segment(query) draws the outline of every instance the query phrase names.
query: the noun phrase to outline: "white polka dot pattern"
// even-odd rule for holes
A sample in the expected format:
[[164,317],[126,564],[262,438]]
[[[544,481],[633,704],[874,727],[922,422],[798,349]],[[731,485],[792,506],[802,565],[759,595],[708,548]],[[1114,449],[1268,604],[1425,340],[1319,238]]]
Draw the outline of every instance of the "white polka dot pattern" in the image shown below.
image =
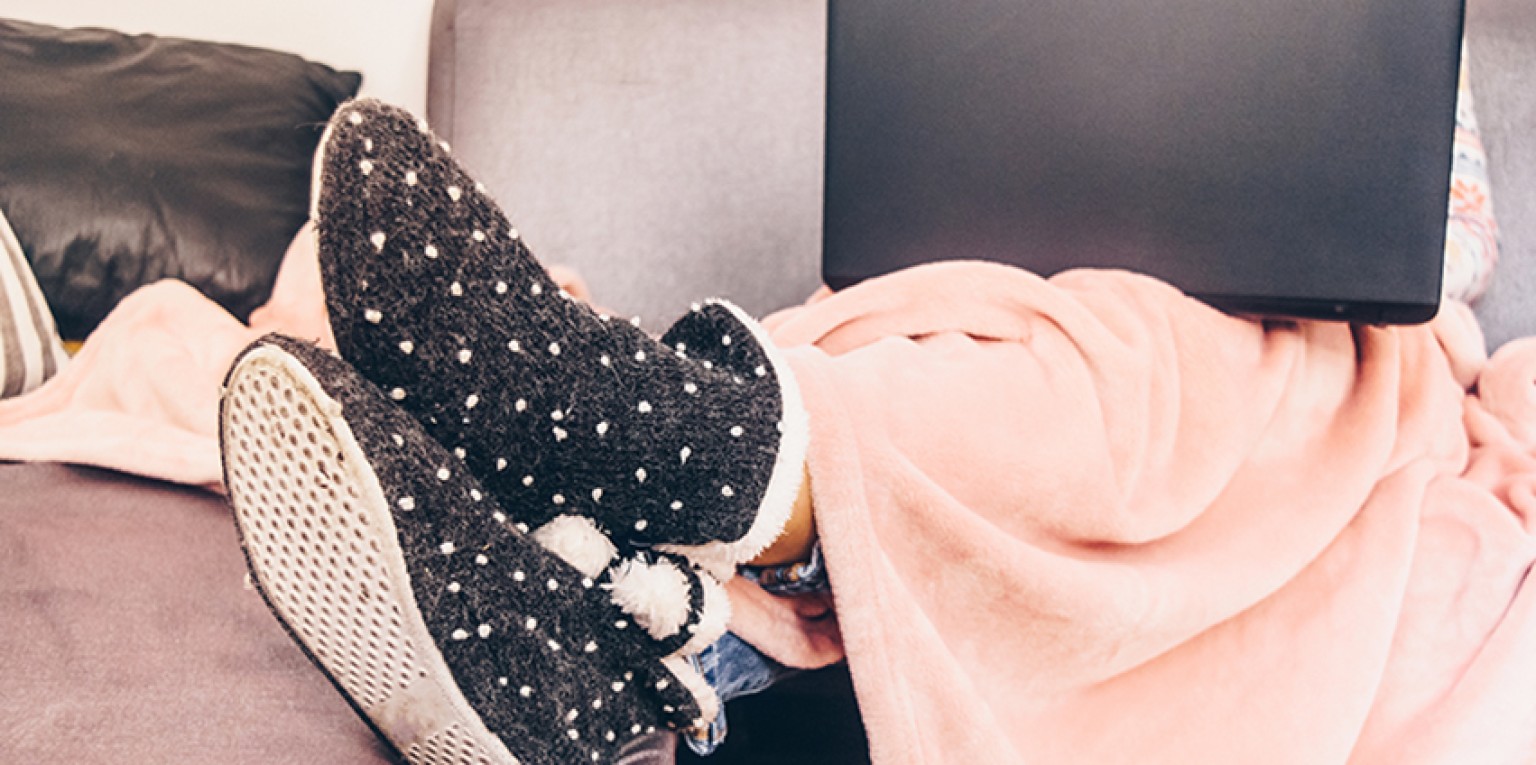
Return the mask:
[[[442,466],[454,458],[340,360],[310,345],[269,335],[242,354],[226,382],[220,434],[230,494],[255,583],[275,613],[318,666],[411,764],[456,763],[559,765],[573,760],[611,761],[615,745],[596,736],[619,723],[682,724],[708,709],[695,694],[709,692],[695,672],[656,661],[675,652],[685,637],[653,644],[642,631],[606,626],[624,612],[599,582],[572,569],[537,543],[506,528],[493,501],[463,471]],[[618,673],[631,680],[631,669],[642,678],[610,694],[597,691]],[[702,609],[704,592],[689,584],[689,612]],[[564,718],[545,735],[532,732],[553,714]],[[672,678],[681,678],[694,689],[672,692]],[[571,718],[577,708],[593,710]]]
[[[420,421],[435,441],[468,450],[463,466],[519,521],[538,527],[562,511],[588,515],[618,536],[644,545],[720,545],[733,558],[746,559],[775,537],[796,491],[769,489],[800,480],[802,451],[779,427],[797,413],[791,403],[792,376],[774,357],[757,323],[726,302],[701,303],[657,341],[632,322],[599,315],[561,289],[522,242],[504,212],[411,116],[378,104],[359,103],[367,118],[357,127],[339,126],[323,146],[316,214],[322,282],[340,355]],[[558,491],[567,503],[532,502],[517,481],[529,472],[536,472],[541,500]],[[364,158],[375,164],[372,173],[357,172]],[[526,469],[503,472],[506,461]],[[588,500],[599,487],[608,496]],[[676,499],[685,509],[665,510]]]
[[[257,584],[291,632],[354,704],[412,763],[513,761],[508,746],[528,765],[562,765],[577,760],[609,761],[619,743],[603,732],[695,725],[713,714],[714,694],[676,654],[724,628],[724,599],[712,595],[692,570],[666,592],[643,586],[621,603],[610,570],[586,575],[530,536],[529,522],[556,512],[601,513],[615,531],[662,540],[739,538],[743,548],[760,524],[752,521],[769,479],[778,475],[783,414],[778,379],[743,385],[753,366],[772,361],[749,319],[714,304],[673,328],[678,354],[627,323],[597,321],[544,274],[483,190],[446,158],[447,147],[377,102],[353,102],[333,118],[318,154],[313,212],[320,236],[322,274],[343,359],[292,339],[268,336],[243,355],[226,384],[226,474],[245,475],[250,498],[235,494],[238,515],[275,530],[272,554],[251,554]],[[356,537],[358,557],[315,543],[320,527]],[[295,424],[265,399],[308,399],[309,418]],[[311,572],[306,581],[273,596],[296,572]],[[265,481],[294,483],[261,494]],[[712,519],[724,521],[717,531],[696,525]],[[304,587],[317,594],[307,614]]]
[[291,358],[268,347],[243,354],[227,381],[221,416],[221,443],[230,498],[255,584],[273,611],[326,675],[415,765],[442,762],[513,765],[518,761],[481,723],[452,683],[450,673],[424,625],[394,535],[391,504],[416,513],[415,496],[384,496],[379,483],[358,470],[362,458],[346,424],[334,418],[340,409]]

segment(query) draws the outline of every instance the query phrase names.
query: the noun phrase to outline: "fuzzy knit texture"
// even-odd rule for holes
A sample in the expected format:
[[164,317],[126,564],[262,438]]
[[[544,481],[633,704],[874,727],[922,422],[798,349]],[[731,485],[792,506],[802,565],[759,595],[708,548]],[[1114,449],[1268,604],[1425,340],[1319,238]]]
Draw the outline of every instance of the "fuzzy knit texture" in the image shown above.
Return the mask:
[[[663,727],[694,727],[713,715],[716,701],[674,655],[695,630],[681,630],[669,640],[656,640],[614,602],[608,573],[589,579],[525,535],[452,455],[340,359],[310,344],[270,335],[254,343],[237,360],[226,382],[221,431],[226,477],[255,581],[289,631],[367,719],[413,762],[426,763],[467,734],[475,720],[434,719],[420,700],[403,701],[417,662],[389,657],[420,657],[430,649],[410,642],[410,628],[389,625],[416,610],[451,676],[432,679],[461,692],[471,712],[524,765],[606,762],[630,739]],[[397,532],[393,540],[367,536],[376,521],[353,522],[356,504],[369,502],[371,484]],[[409,581],[409,603],[366,572],[392,554],[402,557]],[[697,626],[705,596],[692,569],[662,561],[689,593],[689,621]],[[371,623],[359,617],[377,598],[389,606]],[[366,465],[349,464],[349,444],[355,444]]]
[[599,314],[558,288],[485,189],[465,172],[423,122],[398,109],[367,100],[345,104],[332,119],[316,162],[315,214],[326,303],[339,352],[461,458],[490,491],[533,527],[563,513],[592,516],[617,540],[686,546],[739,542],[728,557],[743,561],[774,540],[788,514],[803,464],[804,426],[793,381],[764,347],[756,323],[725,302],[698,304],[659,341],[628,321]]

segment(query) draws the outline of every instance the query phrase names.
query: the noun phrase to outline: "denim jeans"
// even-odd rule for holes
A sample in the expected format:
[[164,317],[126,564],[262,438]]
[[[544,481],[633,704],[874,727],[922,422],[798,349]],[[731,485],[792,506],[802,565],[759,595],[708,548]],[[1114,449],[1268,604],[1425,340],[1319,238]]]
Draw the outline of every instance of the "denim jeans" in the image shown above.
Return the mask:
[[[722,704],[715,720],[705,729],[684,734],[684,739],[691,750],[700,756],[712,754],[725,739],[728,732],[724,702],[760,692],[780,681],[799,672],[770,659],[734,634],[728,632],[691,659],[693,666],[715,690]],[[818,544],[813,549],[809,561],[786,566],[766,568],[743,568],[741,574],[771,593],[785,595],[821,591],[830,589]]]
[[700,755],[711,755],[725,739],[728,732],[724,702],[761,692],[779,681],[798,672],[785,667],[762,654],[734,634],[729,632],[691,659],[694,667],[716,691],[722,705],[713,722],[706,729],[685,732],[684,739],[691,750]]

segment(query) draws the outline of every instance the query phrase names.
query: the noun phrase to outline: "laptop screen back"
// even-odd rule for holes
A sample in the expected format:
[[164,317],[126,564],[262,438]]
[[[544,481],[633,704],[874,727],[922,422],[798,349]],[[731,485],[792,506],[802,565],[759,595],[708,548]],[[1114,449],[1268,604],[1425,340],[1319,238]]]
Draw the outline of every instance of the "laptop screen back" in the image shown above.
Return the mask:
[[1381,322],[1423,321],[1438,307],[1448,196],[1462,9],[1458,0],[830,0],[823,274],[833,288],[925,261],[957,259],[997,259],[1046,275],[1074,267],[1123,268],[1150,274],[1227,309]]

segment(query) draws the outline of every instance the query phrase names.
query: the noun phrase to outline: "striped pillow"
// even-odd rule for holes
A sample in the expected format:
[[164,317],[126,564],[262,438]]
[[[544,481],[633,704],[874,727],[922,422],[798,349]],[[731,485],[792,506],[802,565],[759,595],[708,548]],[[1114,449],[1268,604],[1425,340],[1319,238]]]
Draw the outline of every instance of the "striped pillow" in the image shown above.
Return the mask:
[[9,223],[0,210],[0,399],[15,396],[34,389],[60,370],[68,358],[61,344],[51,312],[38,286],[30,266]]

